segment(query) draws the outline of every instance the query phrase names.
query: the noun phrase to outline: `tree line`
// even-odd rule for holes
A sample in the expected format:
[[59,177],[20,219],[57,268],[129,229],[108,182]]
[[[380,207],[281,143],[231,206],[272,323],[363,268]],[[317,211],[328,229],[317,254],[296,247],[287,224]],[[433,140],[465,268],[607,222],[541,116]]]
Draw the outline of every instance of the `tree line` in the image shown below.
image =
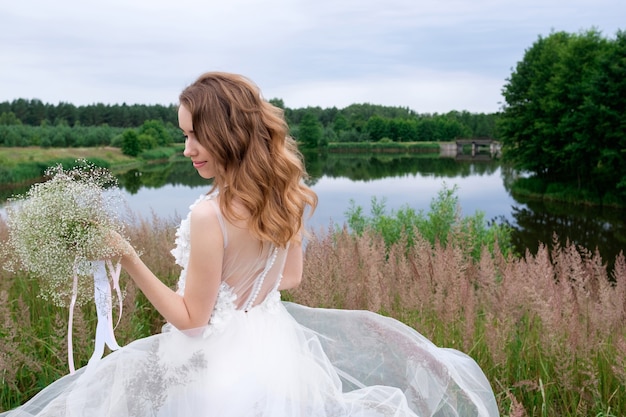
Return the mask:
[[[45,104],[39,100],[18,99],[11,102],[0,103],[0,146],[28,146],[61,147],[120,145],[125,138],[127,143],[136,141],[138,146],[129,146],[135,152],[156,143],[160,145],[183,140],[177,128],[177,106],[115,105],[98,104],[85,106],[74,106],[67,103]],[[497,114],[477,114],[464,111],[454,111],[444,114],[418,114],[408,108],[366,104],[354,104],[343,109],[314,107],[293,109],[285,107],[282,99],[271,99],[271,103],[283,109],[292,134],[304,147],[313,148],[322,147],[331,142],[371,142],[386,141],[399,142],[446,141],[461,137],[495,137]],[[149,136],[156,129],[168,133]],[[149,121],[151,128],[141,128]]]
[[498,114],[472,113],[465,111],[453,111],[443,114],[419,114],[406,107],[385,106],[366,103],[362,104],[353,104],[343,109],[331,108],[309,107],[297,109],[284,108],[282,100],[269,100],[275,105],[285,109],[285,115],[294,136],[306,147],[322,147],[331,142],[376,142],[380,141],[407,142],[450,141],[459,138],[497,137],[496,124]]
[[498,121],[498,130],[503,147],[503,157],[512,163],[515,168],[533,174],[519,183],[533,193],[555,195],[560,199],[607,204],[623,204],[626,200],[626,32],[619,30],[614,38],[605,37],[596,29],[576,33],[554,32],[545,37],[540,36],[534,44],[526,50],[522,60],[518,62],[503,90],[505,103]]
[[0,124],[14,123],[16,122],[30,126],[51,125],[86,126],[100,126],[105,125],[113,127],[132,128],[140,126],[147,120],[156,119],[168,123],[177,124],[177,109],[175,105],[144,105],[140,104],[128,105],[126,103],[110,105],[101,103],[77,106],[70,103],[61,102],[57,104],[44,103],[38,99],[29,99],[20,98],[9,102],[10,101],[0,102]]
[[[285,106],[282,99],[270,99],[271,103],[283,109],[292,134],[304,148],[324,148],[328,143],[449,141],[459,138],[493,138],[502,142],[504,159],[517,171],[532,174],[516,181],[516,189],[525,189],[528,194],[550,195],[552,199],[615,205],[626,205],[626,33],[619,30],[614,38],[605,37],[596,29],[576,33],[554,32],[547,36],[541,36],[527,49],[503,87],[504,104],[499,112],[489,114],[454,111],[443,114],[419,114],[407,107],[384,106],[366,103],[351,105],[342,109],[314,107],[292,109]],[[31,146],[60,147],[112,145],[121,147],[125,153],[134,154],[146,149],[183,141],[176,124],[176,105],[103,105],[75,106],[69,103],[47,104],[37,100],[18,99],[0,103],[0,146]]]

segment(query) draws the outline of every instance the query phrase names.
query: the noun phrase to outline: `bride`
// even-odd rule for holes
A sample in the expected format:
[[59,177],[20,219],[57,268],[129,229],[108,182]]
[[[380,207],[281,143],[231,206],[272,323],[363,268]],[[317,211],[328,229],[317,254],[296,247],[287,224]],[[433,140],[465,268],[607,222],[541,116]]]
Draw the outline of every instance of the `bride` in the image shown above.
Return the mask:
[[137,340],[105,357],[97,365],[84,368],[51,384],[23,406],[0,415],[4,417],[31,416],[223,416],[290,416],[498,416],[498,409],[489,383],[477,364],[468,356],[456,350],[439,348],[414,330],[397,321],[370,312],[317,309],[280,301],[280,290],[296,287],[301,280],[303,260],[302,237],[304,212],[315,207],[318,198],[303,182],[304,168],[294,140],[290,136],[281,110],[263,100],[257,87],[243,76],[225,73],[205,73],[181,93],[178,118],[185,140],[185,153],[201,177],[213,180],[213,188],[194,202],[178,230],[173,255],[182,269],[176,292],[161,282],[142,261],[134,249],[118,235],[111,236],[123,267],[167,322],[160,334]]

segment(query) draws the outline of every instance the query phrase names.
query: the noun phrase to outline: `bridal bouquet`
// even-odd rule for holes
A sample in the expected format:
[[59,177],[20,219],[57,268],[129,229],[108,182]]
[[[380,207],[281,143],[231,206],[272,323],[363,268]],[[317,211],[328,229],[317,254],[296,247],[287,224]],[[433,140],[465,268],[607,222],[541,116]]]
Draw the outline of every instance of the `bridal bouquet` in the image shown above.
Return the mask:
[[[33,185],[26,194],[10,199],[7,209],[7,221],[9,232],[8,244],[14,255],[14,266],[31,273],[40,280],[41,297],[52,302],[56,305],[70,307],[70,321],[68,326],[69,340],[70,370],[74,371],[71,350],[71,331],[74,306],[95,299],[99,318],[98,328],[102,327],[99,319],[111,323],[111,284],[116,291],[121,307],[121,292],[119,288],[119,268],[114,267],[112,262],[103,260],[115,258],[118,250],[109,244],[110,232],[124,233],[124,226],[120,211],[121,196],[116,180],[108,170],[97,167],[83,160],[79,160],[76,167],[66,170],[60,165],[49,168],[46,172],[47,181]],[[110,329],[102,337],[111,348],[117,347]]]

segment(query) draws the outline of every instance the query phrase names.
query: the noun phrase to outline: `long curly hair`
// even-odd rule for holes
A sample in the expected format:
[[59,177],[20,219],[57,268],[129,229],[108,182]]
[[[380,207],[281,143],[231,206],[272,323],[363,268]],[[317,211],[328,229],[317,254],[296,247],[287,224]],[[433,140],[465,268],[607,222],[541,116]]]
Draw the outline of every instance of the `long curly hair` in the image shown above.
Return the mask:
[[303,161],[294,139],[290,137],[282,109],[276,107],[263,99],[257,86],[250,80],[240,75],[220,72],[207,72],[180,93],[179,102],[191,113],[194,132],[199,143],[209,151],[214,159],[216,173],[213,186],[220,190],[220,207],[225,217],[230,220],[244,220],[233,211],[233,201],[241,201],[251,216],[246,219],[251,232],[262,241],[270,241],[280,247],[285,247],[288,242],[298,237],[303,226],[303,218],[307,205],[311,208],[311,215],[317,204],[317,196],[303,181],[306,177]]

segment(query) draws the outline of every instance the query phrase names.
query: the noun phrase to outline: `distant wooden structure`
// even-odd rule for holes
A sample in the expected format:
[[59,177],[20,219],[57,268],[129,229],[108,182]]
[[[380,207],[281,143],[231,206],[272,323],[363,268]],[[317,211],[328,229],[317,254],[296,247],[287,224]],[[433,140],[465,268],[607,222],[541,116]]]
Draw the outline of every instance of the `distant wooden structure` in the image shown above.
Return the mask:
[[[453,157],[460,160],[469,160],[473,159],[480,160],[491,159],[500,155],[501,151],[501,144],[496,140],[489,138],[468,138],[470,139],[460,138],[462,139],[457,139],[453,142],[440,143],[441,156],[448,157]],[[471,152],[466,154],[465,150],[468,146],[471,146]]]

